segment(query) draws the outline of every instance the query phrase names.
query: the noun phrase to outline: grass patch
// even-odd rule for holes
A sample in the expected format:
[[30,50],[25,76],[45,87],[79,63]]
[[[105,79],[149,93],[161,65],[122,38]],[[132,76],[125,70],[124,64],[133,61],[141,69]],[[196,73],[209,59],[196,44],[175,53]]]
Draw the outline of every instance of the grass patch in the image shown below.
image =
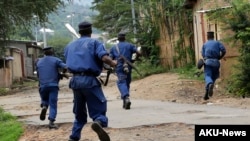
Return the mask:
[[5,88],[0,88],[0,97],[2,95],[6,95],[7,94],[9,90]]
[[155,65],[150,63],[149,60],[145,59],[143,59],[139,62],[135,62],[135,64],[134,64],[137,68],[142,76],[140,76],[134,69],[132,72],[132,79],[134,80],[143,78],[153,74],[157,74],[161,73],[170,72],[179,74],[180,78],[183,79],[184,79],[202,80],[203,81],[204,79],[204,74],[202,69],[200,70],[194,65],[188,65],[184,67],[172,69],[170,70],[159,65]]
[[17,118],[9,113],[5,112],[1,107],[0,109],[0,141],[17,141],[19,139],[23,132],[22,124],[21,123],[17,121]]
[[132,74],[132,78],[133,80],[140,79],[141,79],[148,76],[153,74],[157,74],[167,72],[167,69],[163,67],[162,67],[159,65],[155,65],[151,64],[148,60],[144,59],[143,59],[139,62],[135,62],[134,64],[138,70],[141,75],[141,76],[137,73],[135,69],[133,69]]
[[198,68],[195,66],[190,65],[189,67],[189,65],[184,67],[183,67],[170,70],[170,72],[178,73],[180,76],[180,78],[185,79],[203,80],[202,81],[204,80],[204,75],[203,70],[196,69]]
[[12,86],[10,87],[13,89],[18,88],[29,87],[33,87],[38,86],[38,81],[32,80],[34,81],[26,81],[14,82]]

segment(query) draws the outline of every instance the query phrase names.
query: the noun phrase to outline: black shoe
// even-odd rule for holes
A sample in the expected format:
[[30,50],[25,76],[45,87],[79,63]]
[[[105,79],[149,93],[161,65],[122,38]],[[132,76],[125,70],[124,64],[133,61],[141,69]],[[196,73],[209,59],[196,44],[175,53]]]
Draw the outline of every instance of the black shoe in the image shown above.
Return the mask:
[[51,121],[49,123],[49,128],[52,129],[58,129],[58,126],[53,123],[55,122]]
[[209,97],[212,97],[213,95],[213,89],[214,85],[211,83],[210,85],[209,83],[208,89],[208,93]]
[[203,98],[204,100],[208,100],[210,98],[208,96],[204,96]]
[[77,141],[79,140],[70,139],[67,141]]
[[110,141],[110,137],[109,136],[104,130],[101,125],[99,121],[94,121],[92,125],[91,126],[91,127],[97,134],[100,140],[101,141]]
[[130,99],[127,97],[123,100],[123,108],[126,109],[130,109],[131,103]]
[[40,120],[45,120],[46,117],[47,107],[43,106],[40,114]]
[[209,98],[208,91],[206,89],[206,92],[203,98],[204,100],[208,100]]

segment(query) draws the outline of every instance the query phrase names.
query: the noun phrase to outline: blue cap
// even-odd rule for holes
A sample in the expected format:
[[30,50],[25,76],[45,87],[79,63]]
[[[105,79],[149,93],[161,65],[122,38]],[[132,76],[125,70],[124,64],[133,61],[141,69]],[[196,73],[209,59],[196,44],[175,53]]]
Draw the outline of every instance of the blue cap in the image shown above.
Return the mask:
[[118,37],[125,37],[127,35],[124,33],[120,33],[119,32]]
[[85,22],[81,22],[78,26],[80,32],[80,30],[85,30],[91,28],[92,24],[88,22],[84,21]]
[[207,34],[207,36],[214,36],[214,32],[212,31],[208,31]]
[[46,51],[52,49],[52,47],[50,46],[43,48],[43,51]]

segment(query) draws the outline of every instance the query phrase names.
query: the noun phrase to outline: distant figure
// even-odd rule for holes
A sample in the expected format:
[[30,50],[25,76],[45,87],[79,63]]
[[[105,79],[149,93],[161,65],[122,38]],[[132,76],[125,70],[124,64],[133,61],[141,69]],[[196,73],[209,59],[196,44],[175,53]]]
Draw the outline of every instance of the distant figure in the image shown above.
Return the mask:
[[59,81],[61,77],[59,73],[59,69],[63,69],[65,72],[67,69],[66,64],[61,60],[58,58],[53,56],[54,52],[52,47],[47,47],[43,49],[44,53],[44,57],[38,59],[36,63],[36,68],[37,74],[39,81],[39,90],[41,101],[41,108],[42,108],[40,116],[40,120],[45,120],[46,116],[47,109],[49,108],[49,115],[48,120],[50,121],[49,124],[49,128],[57,128],[57,127],[54,123],[55,119],[56,121],[57,111],[58,92],[59,90]]
[[204,66],[205,84],[205,93],[204,100],[208,100],[213,94],[213,90],[216,79],[218,79],[220,74],[220,70],[219,72],[220,66],[220,60],[225,56],[226,52],[226,50],[224,46],[221,42],[214,40],[214,32],[210,31],[211,32],[207,32],[207,42],[203,44],[202,49],[202,53],[201,51],[204,61]]
[[81,22],[78,26],[79,28],[80,38],[70,43],[66,46],[64,50],[64,54],[68,68],[68,69],[73,75],[70,81],[69,86],[73,91],[74,97],[73,108],[73,112],[75,115],[75,119],[73,125],[72,131],[69,141],[79,141],[81,138],[81,132],[83,127],[87,122],[87,117],[89,113],[90,118],[94,121],[91,127],[96,132],[98,136],[101,141],[110,141],[110,138],[103,128],[108,126],[108,119],[106,115],[107,109],[107,101],[102,90],[101,84],[97,78],[101,73],[103,68],[104,62],[114,68],[117,64],[117,62],[112,60],[108,55],[108,53],[104,47],[102,43],[95,39],[91,39],[92,29],[92,24],[88,22]]
[[141,54],[134,45],[126,41],[125,34],[123,33],[119,33],[118,35],[118,39],[119,43],[113,46],[110,50],[110,55],[112,59],[117,60],[118,63],[116,69],[115,68],[118,79],[117,82],[117,86],[120,92],[121,98],[123,100],[123,104],[122,106],[125,110],[130,109],[131,104],[130,97],[130,87],[131,79],[132,67],[120,56],[123,56],[127,61],[132,62],[132,57],[133,53],[136,53],[139,57]]

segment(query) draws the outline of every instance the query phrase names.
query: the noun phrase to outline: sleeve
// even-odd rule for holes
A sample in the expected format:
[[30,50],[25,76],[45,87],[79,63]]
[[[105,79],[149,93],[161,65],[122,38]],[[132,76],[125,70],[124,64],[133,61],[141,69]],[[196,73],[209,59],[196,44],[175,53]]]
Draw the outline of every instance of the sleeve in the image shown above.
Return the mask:
[[63,61],[61,59],[57,58],[57,66],[60,68],[66,68],[67,67],[65,63],[63,63]]
[[205,58],[205,45],[203,45],[202,48],[201,53],[203,58]]
[[131,44],[130,46],[131,46],[132,53],[136,53],[137,49],[135,45]]
[[221,54],[220,55],[219,60],[223,58],[225,56],[226,52],[225,46],[221,43],[219,41],[219,46]]
[[226,53],[226,51],[225,46],[221,43],[219,41],[219,46],[220,50],[222,53]]
[[103,44],[97,40],[93,41],[96,43],[94,43],[96,50],[95,48],[95,53],[101,61],[101,58],[105,55],[109,55]]
[[67,48],[68,44],[64,49],[64,56],[66,60],[67,58]]

